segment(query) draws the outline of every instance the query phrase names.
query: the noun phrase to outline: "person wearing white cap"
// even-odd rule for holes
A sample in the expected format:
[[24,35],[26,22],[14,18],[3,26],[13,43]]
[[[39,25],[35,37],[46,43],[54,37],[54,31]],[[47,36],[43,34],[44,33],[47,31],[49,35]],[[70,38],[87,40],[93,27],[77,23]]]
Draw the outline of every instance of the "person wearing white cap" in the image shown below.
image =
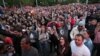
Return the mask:
[[86,29],[84,23],[80,22],[79,22],[78,26],[74,27],[73,28],[70,33],[71,40],[73,40],[76,34],[83,34],[83,33]]

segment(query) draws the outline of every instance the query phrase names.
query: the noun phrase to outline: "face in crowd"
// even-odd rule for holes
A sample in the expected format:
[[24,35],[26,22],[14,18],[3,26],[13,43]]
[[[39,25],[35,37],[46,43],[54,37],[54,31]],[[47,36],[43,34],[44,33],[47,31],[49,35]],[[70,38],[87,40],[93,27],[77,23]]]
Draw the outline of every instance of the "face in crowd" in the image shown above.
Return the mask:
[[25,50],[30,48],[30,43],[27,38],[23,38],[21,41],[21,47],[24,51]]
[[93,19],[90,23],[92,25],[96,25],[97,24],[97,20]]
[[75,43],[77,46],[81,46],[83,43],[84,39],[83,35],[79,34],[78,33],[75,37]]
[[62,36],[60,39],[60,45],[63,46],[64,46],[65,42],[65,40]]
[[85,26],[81,25],[79,25],[78,27],[78,31],[79,29],[80,31],[84,29]]

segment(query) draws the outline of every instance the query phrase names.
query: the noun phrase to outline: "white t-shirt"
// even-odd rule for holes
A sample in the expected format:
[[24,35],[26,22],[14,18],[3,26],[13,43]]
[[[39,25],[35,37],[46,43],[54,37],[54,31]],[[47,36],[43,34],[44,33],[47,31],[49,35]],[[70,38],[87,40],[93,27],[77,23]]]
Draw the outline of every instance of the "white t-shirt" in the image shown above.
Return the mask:
[[76,45],[74,40],[70,43],[72,54],[72,56],[91,56],[89,49],[83,44],[83,45],[79,47],[77,46]]

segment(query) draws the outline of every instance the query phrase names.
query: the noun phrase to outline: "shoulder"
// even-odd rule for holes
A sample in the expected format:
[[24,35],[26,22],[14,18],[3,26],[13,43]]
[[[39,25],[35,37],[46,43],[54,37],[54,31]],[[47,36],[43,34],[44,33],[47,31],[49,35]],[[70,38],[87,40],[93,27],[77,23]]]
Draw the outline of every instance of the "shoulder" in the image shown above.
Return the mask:
[[91,55],[90,52],[89,48],[84,45],[83,51],[85,56],[90,56]]
[[75,28],[74,26],[72,30],[77,30],[77,27],[79,26],[75,26]]
[[83,44],[83,48],[84,52],[90,52],[88,47],[84,45]]
[[34,47],[32,47],[33,52],[34,51],[39,51]]
[[31,48],[30,52],[34,54],[38,54],[38,50],[34,47],[31,47]]
[[89,43],[93,43],[91,39],[89,39]]
[[71,31],[75,32],[78,31],[78,26],[74,26],[76,27],[73,27]]
[[93,43],[91,39],[88,39],[87,42],[87,44],[93,44]]
[[75,42],[74,40],[70,42],[70,46],[71,48],[75,48],[76,47]]
[[73,39],[70,43],[70,45],[75,44],[75,41]]
[[31,48],[30,55],[37,56],[38,56],[38,50],[36,48],[32,47]]

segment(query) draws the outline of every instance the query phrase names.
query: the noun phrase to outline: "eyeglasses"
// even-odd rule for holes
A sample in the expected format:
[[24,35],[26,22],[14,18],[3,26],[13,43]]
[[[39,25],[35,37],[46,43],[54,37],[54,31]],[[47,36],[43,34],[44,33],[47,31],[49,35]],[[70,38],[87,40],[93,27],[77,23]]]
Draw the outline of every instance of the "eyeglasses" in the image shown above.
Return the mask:
[[78,27],[82,27],[84,26],[80,26]]

